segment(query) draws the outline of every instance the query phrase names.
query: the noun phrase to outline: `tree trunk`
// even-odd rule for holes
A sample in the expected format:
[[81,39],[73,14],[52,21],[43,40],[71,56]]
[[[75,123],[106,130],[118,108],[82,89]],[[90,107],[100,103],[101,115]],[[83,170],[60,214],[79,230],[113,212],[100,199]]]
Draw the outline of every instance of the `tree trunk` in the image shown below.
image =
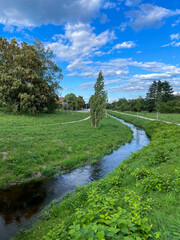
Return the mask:
[[97,125],[96,111],[95,114],[95,129]]

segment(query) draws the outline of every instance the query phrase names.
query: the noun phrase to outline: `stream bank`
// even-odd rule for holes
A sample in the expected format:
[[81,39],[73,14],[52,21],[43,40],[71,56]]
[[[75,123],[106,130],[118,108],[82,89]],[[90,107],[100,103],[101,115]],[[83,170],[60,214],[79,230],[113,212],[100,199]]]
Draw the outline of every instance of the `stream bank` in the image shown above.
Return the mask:
[[121,162],[132,153],[136,152],[149,143],[149,139],[146,134],[144,130],[137,127],[132,124],[126,123],[122,120],[116,119],[131,128],[133,132],[133,141],[122,146],[117,150],[113,151],[111,154],[104,157],[98,162],[94,164],[78,168],[69,173],[54,178],[44,182],[36,183],[29,184],[15,188],[13,188],[6,192],[1,193],[0,198],[0,206],[3,206],[0,210],[0,236],[2,240],[7,239],[15,235],[18,230],[23,227],[28,225],[33,222],[39,212],[53,200],[62,197],[66,193],[75,189],[77,185],[83,186],[93,181],[98,180],[104,177],[108,173],[114,170],[119,164]]

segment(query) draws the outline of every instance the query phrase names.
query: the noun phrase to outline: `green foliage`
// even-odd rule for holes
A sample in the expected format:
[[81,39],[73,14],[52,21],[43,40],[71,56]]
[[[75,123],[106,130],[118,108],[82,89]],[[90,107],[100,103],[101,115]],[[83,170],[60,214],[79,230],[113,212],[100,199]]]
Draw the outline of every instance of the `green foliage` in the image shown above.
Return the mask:
[[57,102],[57,90],[60,89],[58,80],[62,78],[61,70],[52,60],[52,52],[48,49],[46,50],[42,43],[37,41],[35,45],[29,45],[25,42],[22,42],[21,45],[14,39],[9,42],[1,37],[0,38],[0,106],[6,109],[11,112],[16,113],[22,112],[27,113],[37,114],[45,110],[52,111],[56,108]]
[[153,81],[153,82],[150,86],[147,93],[146,97],[147,101],[147,104],[149,108],[148,110],[151,111],[155,110],[160,111],[160,108],[161,102],[166,102],[172,100],[173,100],[174,96],[173,95],[173,89],[167,81],[161,82],[160,79],[157,83],[157,81]]
[[78,105],[78,109],[85,108],[85,102],[82,96],[78,96],[76,100]]
[[70,239],[122,239],[126,240],[131,239],[150,239],[151,235],[150,233],[151,227],[147,222],[147,218],[143,214],[150,209],[149,201],[142,201],[142,199],[133,192],[127,192],[123,199],[126,209],[119,206],[119,197],[118,199],[119,192],[116,190],[109,191],[107,195],[98,188],[98,186],[94,186],[93,189],[88,190],[87,207],[76,208],[75,212],[74,221],[70,226],[67,222],[63,222],[48,232],[46,236],[43,237],[43,240],[54,239],[63,239],[61,238]]
[[96,127],[100,124],[99,123],[101,120],[105,115],[105,108],[107,100],[107,94],[104,90],[104,78],[102,74],[102,71],[100,71],[96,82],[94,86],[95,94],[91,96],[90,101],[90,111],[92,123],[93,126]]
[[178,191],[180,184],[180,180],[179,176],[175,175],[173,176],[165,174],[163,175],[157,174],[153,174],[149,176],[138,182],[137,181],[137,186],[141,186],[145,192],[153,190],[154,191],[171,191],[178,192],[179,190]]
[[66,104],[65,108],[68,109],[73,110],[77,110],[85,107],[85,102],[82,96],[76,97],[76,95],[72,93],[68,94],[64,97],[63,101],[66,103]]

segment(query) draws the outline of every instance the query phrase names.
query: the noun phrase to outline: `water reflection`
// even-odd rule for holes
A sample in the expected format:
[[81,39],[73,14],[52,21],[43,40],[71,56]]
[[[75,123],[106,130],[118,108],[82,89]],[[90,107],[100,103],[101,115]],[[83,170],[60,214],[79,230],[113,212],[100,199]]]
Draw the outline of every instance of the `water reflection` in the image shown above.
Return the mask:
[[69,173],[59,176],[47,181],[36,183],[32,183],[21,186],[16,187],[9,190],[0,192],[0,239],[3,240],[7,239],[15,234],[19,228],[20,228],[31,221],[37,213],[38,213],[49,203],[54,199],[60,198],[66,193],[75,189],[78,184],[82,186],[86,184],[104,177],[108,173],[114,170],[119,163],[121,162],[133,152],[135,152],[140,149],[144,146],[148,144],[149,140],[144,131],[141,129],[131,124],[126,123],[122,120],[116,119],[119,121],[127,125],[132,129],[134,137],[132,142],[128,143],[116,150],[112,153],[104,157],[98,162],[94,164],[78,168]]

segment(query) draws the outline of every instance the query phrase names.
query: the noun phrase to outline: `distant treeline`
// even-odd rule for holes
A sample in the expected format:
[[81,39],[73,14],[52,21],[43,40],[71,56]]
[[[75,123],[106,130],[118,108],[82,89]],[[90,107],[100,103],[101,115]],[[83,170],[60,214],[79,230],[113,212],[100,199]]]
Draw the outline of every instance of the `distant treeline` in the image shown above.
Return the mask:
[[137,99],[128,100],[124,98],[120,98],[119,100],[112,103],[107,104],[107,109],[117,110],[122,111],[137,111],[135,112],[146,111],[150,112],[157,111],[163,113],[180,113],[180,95],[176,95],[172,94],[174,93],[173,89],[167,81],[163,82],[159,81],[153,81],[149,88],[145,98],[140,97]]

